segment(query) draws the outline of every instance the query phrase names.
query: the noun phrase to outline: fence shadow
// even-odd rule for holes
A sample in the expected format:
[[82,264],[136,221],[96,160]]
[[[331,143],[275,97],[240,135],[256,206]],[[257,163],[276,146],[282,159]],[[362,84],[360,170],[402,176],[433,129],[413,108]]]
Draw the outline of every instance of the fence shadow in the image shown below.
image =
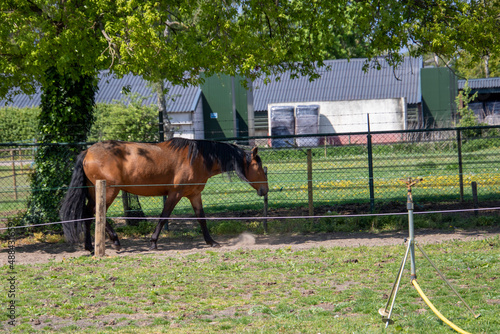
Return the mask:
[[[248,233],[243,233],[237,236],[216,236],[216,240],[221,243],[221,247],[213,248],[205,244],[202,236],[197,237],[161,238],[158,243],[158,250],[149,251],[149,238],[122,239],[122,248],[118,251],[112,248],[110,242],[106,241],[106,256],[110,257],[139,255],[164,257],[179,256],[193,253],[210,251],[224,253],[238,250],[279,249],[286,249],[291,251],[322,247],[363,247],[403,245],[404,240],[408,236],[408,232],[404,230],[395,232],[380,233],[376,234],[363,232],[355,233],[322,233],[302,235],[293,234],[273,235],[255,235]],[[37,244],[17,246],[15,250],[16,264],[32,264],[57,262],[79,257],[91,257],[90,252],[83,250],[83,245],[39,243]],[[462,240],[483,239],[500,235],[500,227],[492,227],[487,229],[468,231],[440,230],[422,229],[416,231],[416,240],[421,244],[438,243],[453,240]],[[6,260],[7,250],[2,250],[1,254]]]

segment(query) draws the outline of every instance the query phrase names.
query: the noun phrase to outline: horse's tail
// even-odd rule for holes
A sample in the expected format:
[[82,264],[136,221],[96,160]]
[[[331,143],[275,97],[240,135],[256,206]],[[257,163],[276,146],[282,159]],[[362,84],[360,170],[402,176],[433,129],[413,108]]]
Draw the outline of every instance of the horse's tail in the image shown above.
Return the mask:
[[[88,196],[88,191],[86,185],[86,178],[83,167],[83,161],[88,151],[82,151],[77,157],[70,184],[69,185],[68,190],[62,202],[60,213],[60,217],[63,222],[68,221],[80,220],[89,217],[85,217],[85,212],[86,200]],[[63,223],[63,229],[66,240],[71,243],[79,243],[80,235],[83,230],[82,222],[80,221]]]

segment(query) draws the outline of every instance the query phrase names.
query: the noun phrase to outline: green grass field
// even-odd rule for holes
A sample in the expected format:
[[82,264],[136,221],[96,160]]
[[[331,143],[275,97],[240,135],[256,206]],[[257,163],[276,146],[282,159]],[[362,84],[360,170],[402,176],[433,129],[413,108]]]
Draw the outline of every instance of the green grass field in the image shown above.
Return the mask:
[[[411,177],[422,177],[424,181],[414,189],[414,201],[420,203],[460,202],[460,185],[462,181],[463,201],[472,202],[471,182],[476,182],[478,186],[478,201],[500,200],[500,147],[494,138],[489,140],[477,140],[464,143],[462,153],[462,173],[460,174],[458,157],[453,141],[375,145],[373,152],[373,181],[375,205],[382,204],[393,201],[406,201],[406,187],[402,180]],[[370,196],[368,166],[366,146],[352,146],[317,148],[312,149],[313,187],[313,201],[315,206],[332,206],[355,203],[370,203]],[[261,149],[259,152],[268,171],[269,187],[269,208],[308,207],[307,157],[305,149],[285,150]],[[224,211],[235,212],[247,209],[261,210],[263,206],[263,199],[259,197],[251,187],[234,176],[230,180],[225,174],[210,179],[203,193],[203,200],[206,213],[211,214]],[[26,209],[26,199],[29,194],[28,177],[24,175],[18,177],[18,199],[14,200],[13,180],[9,173],[9,167],[0,167],[0,218],[6,218]],[[147,216],[158,216],[162,209],[162,197],[148,198],[140,198],[142,208]],[[188,201],[184,199],[178,205],[174,213],[181,215],[192,214],[192,210]],[[122,216],[124,210],[119,197],[108,211],[111,216]]]
[[[415,201],[425,203],[460,202],[460,180],[457,159],[452,153],[430,153],[416,155],[397,153],[374,157],[374,195],[375,203],[383,204],[392,201],[405,201],[407,193],[405,182],[408,177],[420,177],[424,179],[413,191]],[[334,148],[330,148],[327,156],[316,154],[312,160],[313,176],[313,200],[315,206],[332,206],[351,203],[368,203],[370,199],[368,164],[365,155],[336,156]],[[264,152],[264,165],[268,168],[269,196],[269,208],[308,207],[307,163],[305,154],[294,155],[287,159],[280,156],[273,156],[274,151]],[[464,152],[464,160],[462,173],[463,197],[465,201],[472,201],[471,181],[478,184],[478,201],[500,200],[500,170],[495,156],[492,152],[500,152],[500,149],[489,149],[487,154],[482,151],[471,153],[474,158]],[[203,201],[207,213],[239,210],[243,207],[259,210],[263,207],[263,200],[257,196],[254,190],[235,176],[230,179],[226,176],[220,175],[210,179],[203,193]],[[148,215],[155,216],[160,214],[162,207],[162,198],[141,198],[142,207]],[[188,201],[183,199],[178,205],[174,214],[191,214],[192,210]],[[120,201],[116,201],[110,209],[110,214],[116,216],[123,215]]]
[[[453,331],[430,311],[410,283],[408,263],[396,301],[393,316],[395,323],[385,330],[377,309],[384,307],[398,271],[405,249],[402,245],[386,247],[313,248],[306,250],[293,250],[289,247],[274,249],[215,252],[210,250],[189,254],[156,255],[148,254],[99,259],[86,256],[46,264],[16,265],[17,327],[8,326],[6,309],[0,314],[0,325],[6,332],[21,333],[112,333],[404,333],[452,333]],[[423,246],[428,255],[465,300],[481,317],[475,320],[463,304],[444,283],[418,250],[416,256],[418,281],[425,293],[441,313],[462,329],[472,333],[500,333],[500,319],[498,315],[500,299],[500,239],[496,237],[481,241],[454,241]],[[9,302],[4,292],[0,297],[4,306]],[[7,266],[3,266],[0,270],[8,272]]]

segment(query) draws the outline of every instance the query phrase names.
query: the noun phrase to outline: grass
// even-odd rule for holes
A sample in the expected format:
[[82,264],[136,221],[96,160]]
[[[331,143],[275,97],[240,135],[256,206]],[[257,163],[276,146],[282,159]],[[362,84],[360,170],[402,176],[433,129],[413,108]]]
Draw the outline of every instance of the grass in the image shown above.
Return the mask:
[[[16,266],[18,281],[17,319],[20,324],[13,328],[6,324],[7,317],[4,311],[0,316],[1,327],[15,333],[55,332],[80,333],[108,332],[129,333],[333,333],[414,333],[416,328],[423,333],[453,332],[430,311],[410,284],[408,268],[403,276],[402,285],[397,297],[393,318],[396,322],[386,331],[378,313],[379,308],[384,307],[404,252],[404,246],[378,247],[361,246],[344,248],[314,248],[306,250],[294,250],[290,247],[263,250],[207,251],[189,254],[156,255],[152,254],[96,259],[87,256],[43,264]],[[416,256],[418,282],[432,302],[443,314],[460,327],[472,333],[500,333],[498,310],[500,299],[500,239],[496,237],[487,240],[462,242],[456,241],[423,246],[426,252],[468,303],[482,317],[475,319],[447,287],[417,249]],[[7,301],[4,293],[2,299],[4,306]]]
[[[296,233],[300,234],[345,232],[349,233],[364,232],[375,233],[400,231],[408,229],[408,218],[406,215],[390,216],[336,218],[327,216],[317,219],[282,219],[278,220],[268,219],[266,233],[261,220],[250,220],[246,221],[236,220],[211,220],[206,223],[212,235],[237,235],[243,232],[248,232],[258,235]],[[414,215],[414,225],[416,229],[453,230],[473,230],[498,226],[498,215],[462,216],[455,214],[428,214],[424,215]],[[154,229],[157,221],[140,221],[137,226],[120,225],[116,227],[116,231],[121,235],[138,238],[149,237]],[[176,228],[163,232],[165,237],[195,237],[201,235],[201,229],[197,223],[194,228],[180,223]],[[331,216],[337,213],[331,211]]]
[[[428,203],[448,201],[460,202],[460,184],[458,158],[452,141],[447,142],[374,145],[374,196],[376,204],[405,199],[407,190],[401,179],[409,177],[423,177],[425,181],[414,189],[415,200]],[[324,148],[313,148],[313,198],[315,206],[340,205],[351,203],[365,203],[370,201],[370,195],[366,147],[354,146],[328,147],[325,154]],[[270,208],[290,208],[298,206],[307,207],[308,203],[307,174],[307,167],[305,150],[282,150],[262,149],[260,154],[265,165],[268,169]],[[477,182],[479,201],[499,200],[500,171],[498,167],[500,151],[495,138],[464,142],[462,155],[463,165],[462,176],[464,201],[472,201],[471,182]],[[242,211],[246,209],[262,209],[263,201],[248,184],[241,181],[234,175],[230,181],[224,174],[210,179],[203,193],[203,200],[206,213],[211,214],[226,211]],[[26,197],[29,193],[29,187],[20,188],[18,201],[13,201],[12,178],[8,177],[9,167],[0,168],[0,178],[5,173],[5,179],[0,179],[0,218],[12,217],[19,211],[26,209]],[[159,197],[144,197],[140,199],[143,210],[149,216],[158,216],[162,209],[163,198]],[[185,215],[193,212],[188,200],[184,199],[177,206],[174,214]],[[111,216],[123,216],[122,203],[118,197],[108,211]]]
[[[26,200],[29,193],[29,170],[25,165],[22,169],[18,164],[16,167],[16,176],[14,179],[12,168],[11,166],[0,166],[0,219],[3,216],[8,216],[3,212],[15,212],[26,208]],[[15,184],[16,188],[13,188]]]

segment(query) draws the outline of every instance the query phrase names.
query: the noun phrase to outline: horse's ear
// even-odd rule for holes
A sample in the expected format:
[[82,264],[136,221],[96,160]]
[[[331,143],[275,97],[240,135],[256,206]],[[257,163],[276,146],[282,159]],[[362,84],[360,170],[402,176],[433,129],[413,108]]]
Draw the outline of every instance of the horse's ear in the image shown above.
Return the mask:
[[256,146],[255,145],[252,149],[252,158],[255,158],[257,156],[258,152],[258,147]]

